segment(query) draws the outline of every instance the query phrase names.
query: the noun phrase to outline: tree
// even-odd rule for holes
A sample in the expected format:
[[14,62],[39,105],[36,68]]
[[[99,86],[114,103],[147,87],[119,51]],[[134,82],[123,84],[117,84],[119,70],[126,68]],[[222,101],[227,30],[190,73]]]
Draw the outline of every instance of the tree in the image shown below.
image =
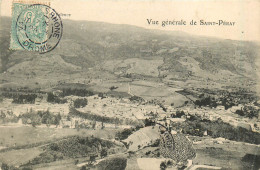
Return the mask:
[[129,136],[133,133],[133,129],[125,129],[120,132],[118,132],[117,131],[116,136],[119,140],[123,140],[128,138],[128,136]]
[[31,117],[31,124],[33,127],[37,127],[36,126],[41,124],[41,117],[39,115],[35,114],[34,113]]
[[161,162],[160,167],[161,170],[165,170],[167,167],[166,163],[165,162]]
[[92,129],[95,129],[96,125],[96,121],[95,120],[92,124]]
[[1,169],[4,170],[9,170],[9,168],[7,164],[6,163],[2,163]]
[[119,88],[115,86],[111,86],[109,89],[112,91],[113,90]]
[[91,164],[97,161],[96,160],[97,155],[91,155],[90,158],[89,163]]
[[108,155],[107,150],[103,148],[101,151],[100,156],[102,158],[106,157]]
[[55,100],[55,95],[54,97],[53,93],[49,92],[47,95],[47,102],[54,102]]
[[80,162],[79,161],[78,159],[74,161],[75,166],[76,165]]
[[77,108],[84,107],[88,104],[88,100],[84,98],[85,99],[76,99],[74,102],[74,107]]
[[58,115],[55,116],[54,125],[55,123],[56,127],[60,124],[61,116],[59,112]]
[[2,111],[1,112],[0,118],[2,119],[6,118],[6,114]]
[[98,98],[99,96],[102,100],[104,98],[104,94],[102,93],[98,93]]
[[86,170],[86,166],[83,166],[79,169],[82,170]]

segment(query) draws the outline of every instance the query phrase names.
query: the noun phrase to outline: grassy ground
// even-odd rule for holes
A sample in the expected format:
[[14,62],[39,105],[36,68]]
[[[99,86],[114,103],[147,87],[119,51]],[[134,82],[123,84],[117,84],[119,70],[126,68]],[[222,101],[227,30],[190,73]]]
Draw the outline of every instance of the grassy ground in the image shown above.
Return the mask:
[[109,138],[113,138],[114,137],[117,130],[115,129],[92,130],[82,129],[78,131],[76,129],[56,128],[44,128],[36,127],[36,128],[29,126],[14,127],[10,127],[6,126],[8,127],[0,127],[0,146],[11,147],[15,146],[31,144],[41,142],[49,141],[57,139],[68,136],[76,135],[87,136],[93,135],[95,137]]
[[0,162],[3,162],[9,165],[17,166],[22,165],[22,164],[31,160],[37,156],[41,153],[42,153],[42,150],[38,148],[31,148],[29,149],[15,150],[7,151],[9,152],[0,153]]
[[217,141],[214,139],[208,139],[206,140],[202,140],[202,143],[194,145],[194,147],[196,150],[197,155],[195,159],[193,160],[193,164],[197,164],[212,165],[229,169],[251,169],[250,164],[246,162],[241,161],[243,157],[247,154],[259,155],[260,154],[260,150],[259,146],[255,145],[251,145],[240,142],[229,141],[225,143],[218,144],[212,141]]
[[73,159],[64,159],[66,160],[62,160],[49,163],[45,163],[32,166],[33,169],[42,170],[63,170],[65,169],[74,170],[81,169],[75,165],[75,160]]
[[[9,165],[18,166],[25,164],[32,160],[39,155],[44,152],[41,146],[43,146],[59,140],[64,137],[69,136],[75,135],[84,136],[92,136],[100,138],[114,138],[116,131],[121,129],[114,130],[116,129],[91,130],[82,129],[78,131],[79,130],[73,129],[62,129],[42,127],[36,127],[36,128],[29,126],[14,127],[2,126],[0,129],[0,139],[1,145],[9,148],[10,150],[0,152],[0,163],[5,163]],[[53,163],[49,164],[41,164],[37,165],[37,169],[49,169],[45,167],[53,169],[77,169],[77,168],[74,162],[75,160],[67,160],[61,161],[57,161]]]

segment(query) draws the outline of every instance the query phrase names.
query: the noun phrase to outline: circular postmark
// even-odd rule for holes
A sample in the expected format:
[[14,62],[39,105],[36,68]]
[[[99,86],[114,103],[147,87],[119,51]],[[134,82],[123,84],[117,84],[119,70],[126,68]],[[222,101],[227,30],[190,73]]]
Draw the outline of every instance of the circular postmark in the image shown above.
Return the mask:
[[29,51],[35,51],[41,53],[45,53],[50,51],[54,49],[58,44],[62,36],[63,27],[61,19],[59,15],[55,10],[50,7],[46,5],[38,4],[34,4],[29,6],[20,13],[17,19],[16,26],[16,33],[17,39],[20,45],[25,49]]

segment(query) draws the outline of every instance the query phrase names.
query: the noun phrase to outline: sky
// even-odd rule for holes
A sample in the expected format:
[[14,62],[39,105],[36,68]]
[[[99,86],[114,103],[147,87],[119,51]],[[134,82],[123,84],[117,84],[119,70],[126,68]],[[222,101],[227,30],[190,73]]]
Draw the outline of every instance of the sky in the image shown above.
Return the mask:
[[[98,21],[119,24],[125,24],[134,25],[150,29],[156,29],[178,31],[186,32],[194,35],[209,36],[226,39],[241,40],[260,41],[260,0],[171,0],[173,1],[165,0],[118,0],[50,0],[50,6],[59,13],[68,14],[72,15],[69,17],[61,17],[64,19],[81,20]],[[229,22],[235,22],[235,26],[207,26],[199,25],[193,26],[189,25],[181,26],[177,26],[169,25],[165,27],[161,27],[161,22],[167,20],[186,20],[188,25],[191,20],[200,21],[200,20],[209,21],[213,21],[223,20]],[[12,6],[12,0],[0,0],[1,4],[1,16],[11,16]],[[159,25],[149,25],[146,19],[151,19],[159,22]],[[37,2],[37,0],[33,0],[33,2]]]

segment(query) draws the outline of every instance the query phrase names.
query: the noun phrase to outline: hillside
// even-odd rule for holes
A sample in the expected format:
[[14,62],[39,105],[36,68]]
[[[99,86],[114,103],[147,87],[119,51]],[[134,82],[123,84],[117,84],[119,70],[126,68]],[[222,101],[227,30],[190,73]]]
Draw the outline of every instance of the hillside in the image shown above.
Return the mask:
[[[254,87],[256,83],[257,69],[255,62],[257,55],[257,51],[258,46],[252,42],[244,42],[192,36],[181,32],[166,32],[154,30],[149,30],[138,27],[127,25],[119,25],[97,22],[64,20],[63,37],[57,48],[50,52],[45,54],[39,54],[31,52],[9,50],[11,18],[5,17],[1,17],[0,40],[1,38],[1,64],[0,68],[1,72],[0,80],[1,86],[28,86],[37,87],[35,84],[41,87],[54,87],[60,80],[69,83],[74,81],[83,83],[90,82],[94,79],[111,80],[119,80],[124,78],[137,79],[144,79],[154,82],[161,82],[165,84],[173,84],[173,86],[209,86],[213,85],[218,88],[224,85],[240,86],[245,87]],[[179,82],[185,82],[185,84],[179,84]],[[24,82],[25,79],[29,81]]]

